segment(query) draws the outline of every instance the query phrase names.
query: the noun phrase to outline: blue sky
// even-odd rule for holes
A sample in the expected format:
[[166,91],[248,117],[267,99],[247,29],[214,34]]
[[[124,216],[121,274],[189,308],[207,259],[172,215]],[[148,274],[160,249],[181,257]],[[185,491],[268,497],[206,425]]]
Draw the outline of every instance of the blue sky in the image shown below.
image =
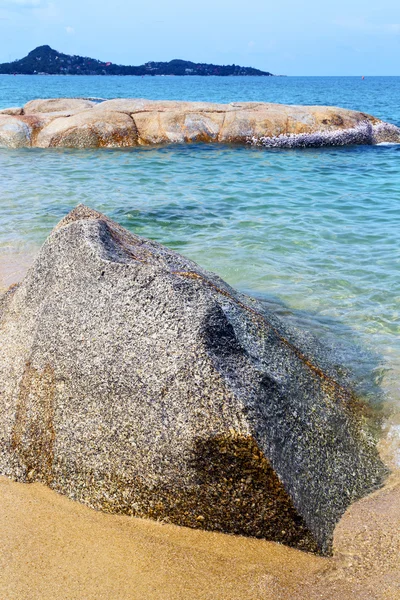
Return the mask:
[[155,0],[99,2],[95,0],[0,0],[0,62],[21,58],[38,45],[47,44],[62,52],[87,56],[122,64],[141,64],[150,60],[167,60],[179,58],[201,62],[252,66],[278,74],[298,75],[400,75],[400,0],[382,0],[375,2],[364,0],[337,0],[330,2],[311,0],[248,0],[239,2],[234,0]]

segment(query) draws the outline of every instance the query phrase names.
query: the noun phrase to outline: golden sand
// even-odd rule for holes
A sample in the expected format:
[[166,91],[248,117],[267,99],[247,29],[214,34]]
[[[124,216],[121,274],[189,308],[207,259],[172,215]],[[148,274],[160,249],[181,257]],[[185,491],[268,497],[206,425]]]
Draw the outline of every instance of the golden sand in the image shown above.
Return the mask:
[[251,600],[317,600],[399,600],[400,593],[400,481],[394,479],[382,490],[352,506],[341,521],[336,532],[334,557],[326,559],[266,541],[201,531],[139,519],[100,513],[72,501],[39,484],[19,484],[0,477],[0,599],[5,600],[93,600],[176,600],[180,599]]
[[[139,519],[100,513],[72,501],[39,484],[19,484],[0,476],[0,600],[257,600],[400,600],[400,475],[397,470],[390,478],[385,488],[351,506],[336,528],[333,558],[322,558],[271,542],[196,530]],[[21,278],[30,263],[30,257],[0,257],[0,291]],[[381,444],[382,455],[388,463],[395,450],[388,441]]]

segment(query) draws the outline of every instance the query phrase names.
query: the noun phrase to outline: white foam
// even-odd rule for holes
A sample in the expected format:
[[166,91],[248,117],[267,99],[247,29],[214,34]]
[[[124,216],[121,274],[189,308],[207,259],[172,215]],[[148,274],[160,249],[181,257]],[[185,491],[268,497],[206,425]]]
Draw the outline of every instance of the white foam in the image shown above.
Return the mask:
[[400,468],[400,424],[391,424],[386,438],[390,445],[390,453],[393,458],[395,465]]
[[375,145],[379,146],[395,146],[400,145],[400,142],[380,142]]

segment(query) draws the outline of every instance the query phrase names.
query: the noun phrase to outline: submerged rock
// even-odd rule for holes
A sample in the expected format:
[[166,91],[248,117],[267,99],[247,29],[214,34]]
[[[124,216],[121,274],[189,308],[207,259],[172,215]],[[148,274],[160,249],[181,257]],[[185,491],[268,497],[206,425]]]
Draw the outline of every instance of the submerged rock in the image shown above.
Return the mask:
[[41,125],[32,137],[28,135],[18,145],[46,147],[94,148],[99,147],[130,147],[140,145],[182,143],[194,142],[252,144],[279,147],[289,147],[370,144],[385,142],[400,142],[400,129],[365,113],[335,107],[313,106],[295,106],[256,102],[221,104],[202,102],[156,101],[140,99],[117,99],[95,102],[88,99],[60,98],[30,101],[21,109],[5,109],[0,116],[0,146],[15,146],[15,140],[1,135],[2,127],[9,127],[4,119],[10,116],[14,121],[14,127],[24,124],[27,118],[42,116]]
[[101,214],[81,205],[61,221],[43,246],[36,261],[20,285],[12,287],[0,300],[0,473],[24,482],[40,481],[66,495],[101,510],[160,519],[181,525],[268,538],[307,550],[330,553],[334,526],[350,503],[379,486],[386,475],[362,410],[348,390],[343,387],[312,337],[285,324],[256,301],[235,291],[217,276],[159,244],[133,235]]

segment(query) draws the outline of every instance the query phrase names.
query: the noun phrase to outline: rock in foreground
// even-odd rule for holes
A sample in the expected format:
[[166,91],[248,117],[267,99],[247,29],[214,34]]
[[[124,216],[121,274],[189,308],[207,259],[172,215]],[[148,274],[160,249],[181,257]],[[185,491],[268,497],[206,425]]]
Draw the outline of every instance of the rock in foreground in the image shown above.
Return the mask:
[[131,234],[96,211],[80,206],[62,220],[45,243],[35,263],[20,285],[12,287],[0,300],[0,473],[24,482],[41,481],[64,494],[102,510],[164,520],[183,525],[268,538],[311,551],[330,553],[334,526],[349,504],[380,485],[386,473],[352,395],[335,379],[335,371],[321,357],[315,340],[281,322],[256,301],[233,290],[221,279],[165,247]]
[[400,129],[365,113],[341,108],[318,106],[294,106],[255,102],[223,104],[200,102],[157,101],[138,99],[119,99],[97,102],[85,99],[60,99],[34,100],[21,107],[0,110],[0,147],[54,147],[87,148],[106,147],[113,148],[143,145],[197,142],[251,144],[276,147],[311,147],[390,142],[400,143]]

